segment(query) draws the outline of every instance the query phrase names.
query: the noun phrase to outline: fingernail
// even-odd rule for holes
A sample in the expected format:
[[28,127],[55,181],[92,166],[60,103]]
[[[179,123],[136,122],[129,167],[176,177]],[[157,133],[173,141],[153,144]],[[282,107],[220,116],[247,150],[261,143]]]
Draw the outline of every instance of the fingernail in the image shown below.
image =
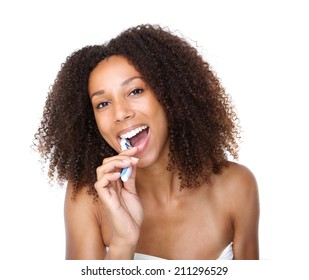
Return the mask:
[[140,160],[139,159],[135,157],[132,157],[130,158],[132,163],[136,163]]

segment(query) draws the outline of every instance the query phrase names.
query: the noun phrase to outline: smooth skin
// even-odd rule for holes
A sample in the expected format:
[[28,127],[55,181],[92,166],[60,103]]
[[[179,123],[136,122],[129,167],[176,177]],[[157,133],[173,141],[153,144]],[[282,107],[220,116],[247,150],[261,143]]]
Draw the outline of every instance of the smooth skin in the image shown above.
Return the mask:
[[[133,259],[135,252],[142,253],[168,259],[217,259],[228,244],[233,241],[234,259],[259,259],[258,238],[259,204],[257,184],[252,172],[244,166],[231,162],[222,174],[213,176],[211,185],[205,184],[198,188],[180,190],[180,182],[177,175],[166,170],[169,150],[169,137],[165,112],[152,91],[135,68],[122,56],[111,56],[98,64],[89,77],[89,93],[99,131],[108,144],[120,153],[119,155],[104,159],[101,166],[97,168],[97,181],[95,185],[99,198],[95,203],[93,197],[88,195],[86,189],[81,190],[73,201],[72,183],[68,183],[65,203],[66,259]],[[149,126],[149,134],[146,143],[121,152],[119,136],[125,132],[145,124]],[[120,181],[120,170],[132,165],[132,175],[126,183]]]

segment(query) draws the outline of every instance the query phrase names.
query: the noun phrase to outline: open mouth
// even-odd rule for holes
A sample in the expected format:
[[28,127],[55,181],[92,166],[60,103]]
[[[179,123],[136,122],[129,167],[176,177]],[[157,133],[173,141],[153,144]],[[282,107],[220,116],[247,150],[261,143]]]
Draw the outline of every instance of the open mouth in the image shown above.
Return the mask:
[[133,147],[138,146],[143,146],[145,143],[147,139],[149,132],[149,126],[145,125],[143,125],[141,126],[136,128],[126,133],[120,135],[120,138],[124,139],[128,139]]

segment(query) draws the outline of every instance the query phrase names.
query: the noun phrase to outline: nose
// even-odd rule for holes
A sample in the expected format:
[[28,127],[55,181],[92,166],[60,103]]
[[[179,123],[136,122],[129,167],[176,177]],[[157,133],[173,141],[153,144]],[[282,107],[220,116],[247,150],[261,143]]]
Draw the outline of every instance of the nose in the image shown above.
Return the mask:
[[115,101],[114,104],[114,118],[116,123],[119,123],[132,118],[135,116],[135,113],[133,109],[128,102],[124,99]]

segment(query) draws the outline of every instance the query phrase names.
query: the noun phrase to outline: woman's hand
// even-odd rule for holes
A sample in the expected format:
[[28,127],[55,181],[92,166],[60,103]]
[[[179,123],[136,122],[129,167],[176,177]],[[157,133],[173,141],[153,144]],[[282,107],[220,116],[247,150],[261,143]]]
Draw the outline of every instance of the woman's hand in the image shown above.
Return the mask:
[[[110,246],[110,249],[119,250],[128,248],[129,249],[134,250],[138,241],[141,226],[143,219],[143,209],[136,191],[135,179],[136,173],[136,166],[138,162],[137,158],[133,157],[137,152],[138,148],[134,147],[124,151],[116,156],[104,159],[103,164],[97,168],[97,181],[95,185],[99,198],[101,199],[108,214],[110,222],[112,226],[112,238]],[[132,173],[127,182],[123,183],[120,179],[120,170],[124,168],[132,166]]]

